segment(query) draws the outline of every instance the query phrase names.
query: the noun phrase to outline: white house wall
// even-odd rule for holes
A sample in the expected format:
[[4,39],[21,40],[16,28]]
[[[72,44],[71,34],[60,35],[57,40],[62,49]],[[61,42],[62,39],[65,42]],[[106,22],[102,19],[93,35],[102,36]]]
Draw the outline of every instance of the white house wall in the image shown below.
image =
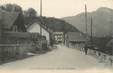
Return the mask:
[[44,37],[45,35],[48,42],[49,43],[50,43],[50,39],[49,34],[45,29],[42,29],[42,34]]
[[[35,33],[40,33],[40,25],[37,23],[35,23],[31,25],[27,30],[28,32]],[[47,42],[50,43],[49,33],[44,29],[42,27],[42,35],[45,36],[46,36]]]
[[40,33],[40,28],[39,24],[35,23],[31,25],[27,30],[29,32],[35,32]]

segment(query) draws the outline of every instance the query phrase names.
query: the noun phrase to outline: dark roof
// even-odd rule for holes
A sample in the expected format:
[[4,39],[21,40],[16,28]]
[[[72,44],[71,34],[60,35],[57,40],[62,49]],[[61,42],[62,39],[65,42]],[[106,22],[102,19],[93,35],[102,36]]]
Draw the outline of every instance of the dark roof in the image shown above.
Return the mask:
[[24,21],[24,22],[26,26],[26,28],[29,28],[32,24],[36,22],[36,23],[40,23],[40,18],[38,17],[23,17],[25,18]]
[[[40,17],[36,17],[32,18],[25,18],[25,24],[29,26],[26,27],[29,28],[31,23],[32,24],[35,22],[39,23],[42,28],[43,28],[50,33],[57,32],[66,32],[64,33],[69,32],[74,32],[78,31],[75,27],[70,24],[63,21],[59,19],[51,18],[44,18],[43,16],[43,21],[45,22],[40,22],[42,21]],[[43,24],[42,25],[42,23],[43,23]]]
[[4,32],[4,36],[8,37],[12,37],[13,39],[13,37],[20,38],[34,38],[41,37],[39,33],[35,33],[23,32]]
[[47,31],[47,32],[52,33],[53,31],[45,26],[44,23],[42,25],[41,19],[39,17],[36,17],[32,18],[25,18],[25,24],[29,26],[25,27],[28,29],[32,27],[32,24],[36,23],[40,25],[41,27]]
[[8,29],[10,29],[12,25],[13,25],[16,20],[18,16],[18,13],[16,12],[7,12],[3,10],[0,9],[0,18],[2,21],[3,28]]
[[71,41],[85,41],[86,40],[84,35],[82,33],[78,32],[69,32],[67,33],[68,37],[68,40]]

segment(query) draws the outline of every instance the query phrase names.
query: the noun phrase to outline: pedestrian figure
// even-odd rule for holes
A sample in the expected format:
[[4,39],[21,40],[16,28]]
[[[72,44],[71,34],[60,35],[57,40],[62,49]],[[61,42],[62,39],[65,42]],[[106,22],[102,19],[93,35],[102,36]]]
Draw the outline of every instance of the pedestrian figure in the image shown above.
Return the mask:
[[79,50],[84,52],[84,48],[79,48],[81,49]]
[[112,66],[113,61],[112,57],[109,57],[110,65]]
[[87,55],[88,47],[85,45],[84,49],[85,53],[85,55]]

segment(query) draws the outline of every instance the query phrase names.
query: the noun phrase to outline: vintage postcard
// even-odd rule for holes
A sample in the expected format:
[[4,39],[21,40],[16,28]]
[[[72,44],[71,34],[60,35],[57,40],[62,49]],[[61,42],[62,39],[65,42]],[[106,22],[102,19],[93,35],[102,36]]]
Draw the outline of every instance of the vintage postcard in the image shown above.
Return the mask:
[[7,73],[15,73],[15,72],[19,73],[23,72],[32,73],[37,72],[37,71],[42,73],[41,71],[49,72],[51,69],[50,73],[54,73],[52,71],[53,69],[55,73],[60,70],[60,71],[65,73],[65,71],[68,73],[72,72],[73,73],[112,73],[113,71],[113,0],[0,0],[0,72]]

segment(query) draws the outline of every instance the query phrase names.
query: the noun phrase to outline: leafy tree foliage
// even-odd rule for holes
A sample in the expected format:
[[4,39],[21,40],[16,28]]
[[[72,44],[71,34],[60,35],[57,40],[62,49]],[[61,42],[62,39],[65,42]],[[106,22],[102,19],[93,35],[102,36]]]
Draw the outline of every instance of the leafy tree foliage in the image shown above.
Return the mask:
[[0,8],[6,11],[11,12],[18,12],[22,13],[22,9],[19,5],[13,4],[8,4],[0,6]]
[[15,22],[17,23],[14,23],[18,26],[18,30],[21,31],[26,31],[24,20],[23,10],[22,9],[19,5],[15,4],[8,4],[0,6],[1,9],[7,12],[14,12],[18,14],[18,17]]
[[31,8],[30,8],[26,11],[24,11],[24,16],[27,17],[37,17],[37,13],[35,9]]

